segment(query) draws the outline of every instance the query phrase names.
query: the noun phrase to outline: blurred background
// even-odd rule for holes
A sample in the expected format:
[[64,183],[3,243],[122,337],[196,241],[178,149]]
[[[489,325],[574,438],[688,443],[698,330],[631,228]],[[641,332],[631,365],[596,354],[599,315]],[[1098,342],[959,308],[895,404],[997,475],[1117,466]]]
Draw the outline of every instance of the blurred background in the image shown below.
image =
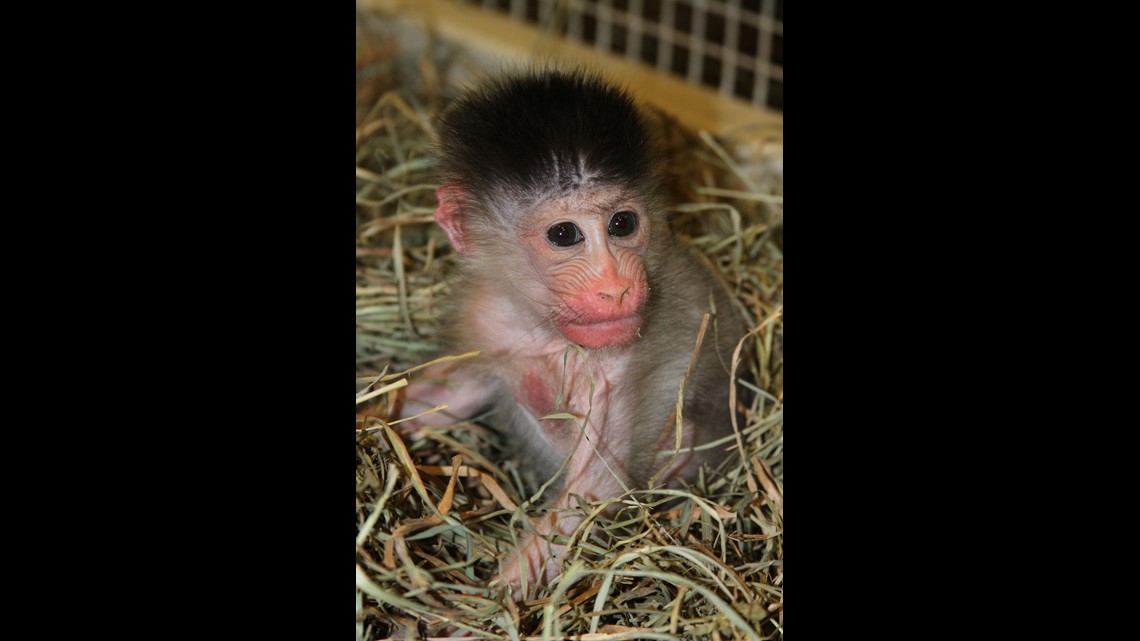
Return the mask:
[[[358,0],[358,23],[392,46],[420,74],[447,87],[519,62],[550,60],[591,65],[630,87],[637,96],[678,119],[682,125],[713,134],[767,140],[769,156],[780,150],[783,99],[782,0]],[[421,62],[432,58],[432,71],[444,69],[448,77],[433,80]],[[460,64],[445,63],[462,59]]]
[[638,61],[663,73],[673,75],[691,84],[712,88],[722,94],[736,96],[752,104],[782,111],[782,0],[612,0],[453,0],[461,4],[479,7],[627,59]]

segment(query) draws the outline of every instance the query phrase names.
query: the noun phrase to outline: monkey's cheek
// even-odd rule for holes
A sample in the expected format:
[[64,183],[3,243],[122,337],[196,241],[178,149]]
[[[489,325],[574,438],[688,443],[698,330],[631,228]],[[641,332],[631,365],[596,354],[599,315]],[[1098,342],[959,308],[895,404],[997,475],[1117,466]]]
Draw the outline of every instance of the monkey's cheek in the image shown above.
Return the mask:
[[637,314],[629,317],[593,323],[581,324],[566,323],[560,325],[559,329],[567,339],[589,349],[599,349],[623,346],[636,338],[642,322],[641,315]]

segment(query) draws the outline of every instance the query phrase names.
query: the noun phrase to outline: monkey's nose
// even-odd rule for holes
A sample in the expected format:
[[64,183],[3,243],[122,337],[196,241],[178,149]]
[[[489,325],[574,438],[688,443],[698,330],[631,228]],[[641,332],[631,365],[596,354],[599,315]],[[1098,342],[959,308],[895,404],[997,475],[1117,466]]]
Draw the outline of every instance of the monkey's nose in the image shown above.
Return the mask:
[[623,287],[619,286],[600,290],[597,295],[604,301],[620,307],[630,292],[630,287]]

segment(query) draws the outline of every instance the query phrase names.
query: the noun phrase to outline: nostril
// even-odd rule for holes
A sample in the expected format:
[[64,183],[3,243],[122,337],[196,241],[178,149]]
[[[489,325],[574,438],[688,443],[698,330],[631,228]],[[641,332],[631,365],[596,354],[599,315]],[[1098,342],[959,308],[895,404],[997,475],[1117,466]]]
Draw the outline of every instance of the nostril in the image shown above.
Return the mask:
[[624,302],[630,293],[630,287],[623,288],[613,288],[606,291],[598,291],[597,294],[599,298],[607,303],[610,303],[620,307]]

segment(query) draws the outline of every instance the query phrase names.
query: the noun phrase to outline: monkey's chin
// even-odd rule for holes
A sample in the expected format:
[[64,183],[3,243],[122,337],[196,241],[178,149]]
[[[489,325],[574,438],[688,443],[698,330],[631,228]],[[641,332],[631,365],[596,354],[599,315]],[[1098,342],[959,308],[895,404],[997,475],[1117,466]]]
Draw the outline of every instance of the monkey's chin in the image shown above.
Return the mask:
[[559,324],[558,328],[567,339],[589,349],[599,349],[622,346],[630,342],[637,336],[642,320],[639,313],[625,318],[615,319],[592,323],[569,323]]

